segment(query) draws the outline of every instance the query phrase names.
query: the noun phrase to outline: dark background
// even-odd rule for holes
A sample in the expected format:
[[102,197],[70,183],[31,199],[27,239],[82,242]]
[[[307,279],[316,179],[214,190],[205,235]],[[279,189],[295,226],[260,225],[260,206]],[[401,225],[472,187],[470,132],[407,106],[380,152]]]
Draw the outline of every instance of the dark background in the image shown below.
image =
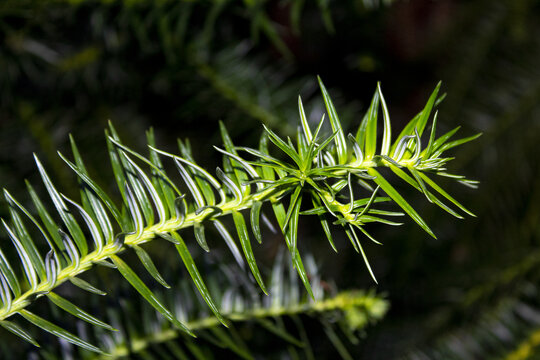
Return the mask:
[[[146,128],[154,127],[160,148],[174,151],[176,137],[190,138],[198,162],[213,170],[219,158],[211,146],[220,144],[218,121],[224,120],[236,144],[255,146],[264,123],[282,135],[293,135],[298,122],[296,99],[300,93],[313,120],[324,110],[315,77],[320,74],[333,98],[345,128],[354,132],[367,108],[377,81],[381,81],[395,129],[399,129],[423,107],[439,79],[447,97],[439,109],[439,133],[460,125],[462,137],[484,132],[481,138],[456,150],[450,169],[481,181],[478,191],[441,181],[444,187],[479,217],[459,220],[450,217],[404,186],[400,187],[437,234],[438,240],[431,239],[410,221],[398,228],[372,227],[372,232],[385,246],[366,246],[379,281],[376,291],[386,293],[392,307],[383,321],[367,330],[367,336],[351,352],[361,359],[444,359],[527,358],[536,354],[540,329],[539,272],[540,167],[538,162],[540,133],[540,4],[532,0],[480,1],[306,1],[299,9],[296,1],[229,2],[193,1],[3,1],[0,5],[0,183],[19,198],[25,198],[23,179],[39,182],[31,154],[37,152],[64,193],[77,194],[76,180],[55,153],[69,150],[68,133],[73,133],[93,175],[112,184],[103,132],[110,118],[127,145],[144,152]],[[311,252],[320,263],[323,277],[334,280],[339,288],[375,288],[359,256],[351,251],[342,235],[336,233],[340,254],[333,254],[317,228],[301,218],[299,243],[303,250]]]

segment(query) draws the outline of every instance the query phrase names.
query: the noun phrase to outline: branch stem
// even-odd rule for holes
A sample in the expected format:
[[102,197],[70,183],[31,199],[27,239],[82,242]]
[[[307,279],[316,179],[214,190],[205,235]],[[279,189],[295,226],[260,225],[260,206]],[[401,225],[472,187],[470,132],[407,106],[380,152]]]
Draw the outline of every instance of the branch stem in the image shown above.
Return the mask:
[[[44,295],[63,283],[92,268],[95,263],[120,253],[130,246],[143,244],[154,239],[158,233],[167,233],[191,227],[196,223],[201,223],[207,216],[207,210],[197,214],[195,211],[187,214],[182,223],[175,219],[168,220],[160,226],[156,224],[146,227],[140,236],[132,235],[127,235],[124,240],[124,245],[119,247],[113,242],[108,243],[100,251],[95,250],[80,259],[78,267],[71,265],[66,267],[59,271],[56,281],[41,281],[35,289],[30,289],[13,300],[9,309],[4,304],[0,310],[0,321],[8,318],[22,310],[32,303],[32,298]],[[236,211],[251,208],[254,202],[266,201],[278,198],[291,188],[295,187],[297,183],[291,183],[288,187],[277,192],[273,189],[246,195],[240,203],[235,199],[224,203],[219,206],[222,211],[218,216],[224,216]],[[348,206],[340,203],[327,190],[320,190],[329,204],[335,206],[344,218],[352,220],[355,215],[348,213]],[[355,165],[355,169],[365,170],[379,166],[389,166],[388,162],[384,160],[378,162],[367,160],[359,164],[355,162],[349,163]],[[406,167],[405,160],[402,165]],[[345,170],[337,170],[342,172]]]

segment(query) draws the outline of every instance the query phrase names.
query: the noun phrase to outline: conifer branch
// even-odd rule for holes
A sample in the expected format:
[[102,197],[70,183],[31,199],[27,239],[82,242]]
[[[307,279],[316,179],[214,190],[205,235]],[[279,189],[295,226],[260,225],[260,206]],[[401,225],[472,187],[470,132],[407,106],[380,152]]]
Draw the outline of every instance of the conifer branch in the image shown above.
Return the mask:
[[[148,133],[149,157],[138,154],[124,145],[111,124],[107,133],[107,144],[114,174],[123,202],[118,207],[88,174],[75,143],[71,138],[73,161],[60,154],[62,158],[78,176],[81,189],[80,205],[58,192],[38,158],[36,163],[46,188],[63,225],[57,224],[30,185],[29,191],[38,213],[40,222],[5,190],[5,195],[10,207],[11,223],[2,222],[20,257],[26,280],[20,281],[9,261],[0,253],[0,271],[2,306],[0,310],[0,325],[28,340],[27,332],[6,320],[18,313],[34,324],[71,342],[97,352],[98,348],[27,311],[26,307],[40,296],[58,299],[52,291],[59,285],[67,281],[93,292],[99,291],[76,277],[97,264],[118,269],[128,282],[162,315],[187,334],[194,335],[188,324],[182,323],[159,301],[144,283],[118,255],[128,248],[133,248],[147,271],[160,283],[167,286],[151,259],[140,245],[162,237],[174,244],[199,291],[218,320],[227,327],[227,319],[221,314],[201,277],[180,233],[192,227],[197,242],[206,251],[210,251],[205,238],[205,226],[213,223],[233,252],[239,253],[233,234],[237,234],[245,260],[262,291],[268,293],[251,247],[250,232],[260,242],[261,236],[259,225],[262,204],[270,203],[297,272],[310,296],[314,296],[298,247],[298,220],[301,215],[318,215],[331,247],[335,249],[328,220],[343,227],[355,251],[361,254],[371,276],[376,280],[357,232],[378,243],[365,229],[366,224],[376,222],[392,225],[401,225],[388,218],[404,214],[372,208],[379,202],[393,201],[432,237],[436,236],[417,212],[380,172],[380,168],[388,168],[407,183],[425,195],[427,200],[460,219],[462,215],[438,198],[439,196],[466,214],[473,214],[434,182],[430,175],[443,175],[473,187],[477,183],[462,176],[447,173],[446,165],[452,158],[442,154],[479,136],[449,141],[457,129],[436,138],[435,133],[436,112],[427,145],[422,147],[422,137],[437,101],[439,84],[420,113],[411,120],[392,144],[390,116],[379,85],[370,106],[355,136],[351,134],[346,137],[331,98],[319,78],[332,133],[329,137],[320,136],[324,117],[313,132],[307,121],[300,99],[299,106],[302,127],[296,137],[296,144],[289,138],[285,140],[266,127],[258,149],[235,146],[222,123],[223,148],[215,148],[223,154],[223,166],[213,175],[195,162],[188,143],[180,142],[180,156],[156,149],[152,132]],[[50,246],[50,251],[43,260],[20,215],[31,222]],[[175,165],[189,194],[184,194],[164,170],[161,158],[166,158]],[[379,107],[384,121],[382,145],[378,146],[377,128]],[[81,310],[64,299],[63,309],[78,317]],[[226,228],[219,219],[232,215],[236,232]],[[245,220],[243,210],[250,210],[251,232]],[[314,208],[302,211],[302,206],[308,197]],[[268,148],[270,143],[282,153],[274,157]],[[84,232],[74,214],[78,212],[86,228]],[[357,197],[363,187],[368,197]],[[378,196],[380,191],[386,193],[387,197]]]

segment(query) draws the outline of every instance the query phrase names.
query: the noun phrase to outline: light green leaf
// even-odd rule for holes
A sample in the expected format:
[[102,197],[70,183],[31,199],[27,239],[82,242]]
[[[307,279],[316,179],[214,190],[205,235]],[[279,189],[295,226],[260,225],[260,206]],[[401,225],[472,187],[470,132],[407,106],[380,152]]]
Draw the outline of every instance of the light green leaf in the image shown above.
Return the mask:
[[294,204],[291,204],[292,210],[291,215],[287,223],[286,219],[286,226],[288,234],[288,238],[291,240],[290,249],[292,253],[296,252],[297,247],[298,229],[298,225],[299,213],[302,199],[302,195],[300,195],[295,199]]
[[[398,226],[403,225],[403,223],[399,223],[382,218],[369,215],[364,215],[358,218],[359,221],[364,224],[372,222],[377,222],[392,226]],[[360,226],[360,230],[366,234],[366,236],[378,244],[381,245],[381,243],[377,241],[372,237],[366,233],[364,229]]]
[[326,108],[329,118],[333,132],[337,132],[337,135],[335,139],[336,146],[339,162],[343,164],[347,162],[347,146],[341,124],[335,108],[331,99],[320,77],[318,76],[318,80],[321,91],[322,92]]
[[236,261],[243,270],[245,267],[245,263],[241,255],[237,245],[233,238],[228,231],[224,225],[218,220],[213,220],[214,225],[222,237],[225,241],[231,252]]
[[34,155],[35,161],[44,183],[57,211],[69,230],[82,256],[86,255],[88,251],[88,247],[83,233],[72,214],[68,210],[60,195],[54,186],[41,163],[35,154]]
[[154,279],[166,288],[170,288],[170,285],[166,282],[157,269],[148,253],[142,248],[136,245],[130,245],[135,251],[139,259],[145,268]]
[[101,253],[103,246],[103,239],[100,232],[97,227],[96,224],[92,218],[81,206],[62,194],[60,195],[69,203],[76,207],[80,213],[88,227],[92,236],[97,252]]
[[[111,212],[113,216],[119,225],[122,225],[122,218],[120,212],[114,203],[106,193],[99,187],[95,181],[91,179],[88,175],[79,169],[76,165],[71,162],[66,158],[59,152],[58,153],[59,155],[64,161],[79,177],[84,183],[92,189],[103,202]],[[48,224],[44,221],[45,225]]]
[[422,192],[428,197],[431,202],[433,202],[453,216],[457,218],[462,219],[463,217],[455,211],[449,207],[441,201],[424,187],[424,191],[420,186],[416,180],[412,178],[408,175],[401,169],[391,165],[390,167],[393,172],[412,186],[418,190]]
[[0,322],[0,326],[1,326],[12,333],[20,337],[29,342],[33,345],[37,347],[41,346],[23,329],[18,325],[12,322],[4,320],[3,320],[1,321]]
[[422,218],[418,214],[402,196],[396,191],[394,187],[377,172],[373,167],[368,170],[368,174],[376,177],[374,180],[396,203],[399,206],[423,229],[430,235],[435,238],[437,238],[432,231]]
[[286,143],[277,135],[271,130],[264,125],[263,126],[264,128],[269,135],[269,140],[273,143],[291,158],[296,164],[300,169],[302,166],[302,161],[299,155],[293,147]]
[[358,216],[362,216],[363,215],[369,210],[371,206],[376,200],[376,195],[380,187],[378,186],[373,192],[371,196],[367,202],[365,206],[362,210]]
[[[377,130],[378,110],[380,98],[378,90],[376,91],[371,102],[370,106],[366,115],[367,116],[362,122],[360,129],[366,129],[363,131],[359,130],[359,132],[357,135],[357,140],[360,146],[364,145],[364,152],[365,158],[369,160],[372,159],[376,152],[377,134]],[[363,134],[363,138],[361,137]]]
[[[174,157],[174,155],[155,149],[154,144],[153,132],[152,128],[147,132],[148,146],[150,149],[150,160],[120,143],[117,139],[110,137],[107,138],[117,147],[122,150],[124,155],[131,154],[151,167],[153,175],[157,177],[157,182],[155,186],[162,189],[161,193],[158,189],[155,189],[160,193],[169,198],[167,199],[172,201],[175,197],[174,193],[180,196],[180,192],[172,180],[166,175],[157,153],[160,153],[165,155]],[[130,160],[131,165],[135,163]]]
[[164,232],[159,232],[161,233],[156,233],[156,235],[165,240],[175,245],[177,245],[180,243],[169,234]]
[[[233,143],[229,135],[223,122],[219,121],[220,131],[226,151],[233,155],[238,155],[235,148]],[[234,174],[233,178],[239,183],[243,183],[248,180],[246,174],[237,166],[238,164],[235,159],[229,159],[233,168],[233,172]]]
[[383,95],[381,90],[380,83],[377,84],[377,89],[380,97],[381,105],[383,111],[384,125],[383,137],[381,149],[381,155],[388,155],[389,153],[391,142],[391,127],[390,118],[387,106]]
[[[203,196],[206,204],[212,205],[216,205],[215,195],[212,187],[215,186],[213,176],[211,181],[206,177],[207,172],[202,172],[197,169],[198,167],[189,166],[186,170],[189,174],[190,172]],[[222,196],[222,202],[224,197],[219,186],[218,190]],[[182,161],[183,159],[179,157],[174,158],[179,161]]]
[[244,254],[246,258],[248,264],[254,276],[262,291],[267,295],[268,295],[264,282],[260,273],[257,265],[255,259],[251,246],[246,224],[243,215],[237,211],[233,211],[232,214],[233,218]]
[[[98,199],[99,195],[96,195],[92,189],[79,177],[81,200],[83,207],[93,219],[97,220],[102,230],[106,243],[113,241],[114,237],[114,232],[110,221],[102,203]],[[79,152],[74,139],[71,133],[69,137],[73,155],[77,166],[84,175],[88,175],[84,162]],[[63,156],[58,152],[61,157]]]
[[[55,256],[57,259],[57,255],[58,247],[56,241],[52,241],[47,233],[36,219],[35,217],[31,215],[29,211],[24,207],[13,197],[11,195],[5,188],[4,193],[7,201],[12,207],[16,206],[25,214],[38,229],[49,245],[51,249],[55,249]],[[56,233],[57,237],[59,235]]]
[[348,138],[351,143],[352,144],[354,153],[355,153],[356,163],[360,164],[363,162],[364,158],[363,152],[362,152],[361,148],[356,139],[352,134],[348,134]]
[[207,244],[204,231],[205,229],[203,225],[199,223],[194,223],[194,231],[195,237],[198,243],[201,247],[201,248],[207,252],[211,251],[210,250]]
[[433,157],[437,157],[441,155],[443,152],[448,150],[452,148],[463,144],[474,140],[478,138],[482,135],[482,133],[478,133],[478,134],[468,137],[452,141],[453,142],[446,143],[442,145],[433,153]]
[[[191,168],[197,170],[197,173],[202,174],[205,179],[209,181],[216,190],[219,190],[221,186],[217,180],[205,170],[201,167],[192,161],[185,159],[181,157],[158,149],[153,146],[148,147],[154,152],[171,158],[189,166]],[[179,191],[172,181],[167,179],[167,183],[171,186],[171,188],[175,190],[176,194],[180,195]],[[168,179],[168,177],[164,178]]]
[[299,112],[301,120],[301,123],[304,135],[307,142],[307,143],[311,143],[313,141],[313,137],[307,120],[302,101],[300,96],[298,96],[298,104]]
[[240,204],[243,200],[243,194],[239,186],[219,168],[217,168],[216,171],[217,176],[223,181],[229,190],[233,193],[238,204]]
[[425,150],[425,158],[430,158],[432,152],[433,146],[435,140],[436,128],[438,113],[438,111],[436,111],[433,119],[430,136],[429,140],[428,145]]
[[[298,248],[293,251],[289,248],[292,258],[294,266],[311,298],[315,299],[309,280],[299,253]],[[283,232],[285,221],[286,213],[283,204],[275,202],[272,204],[274,212],[279,225]],[[286,243],[288,247],[291,242],[290,239],[287,239],[288,233],[285,234],[286,239]]]
[[250,213],[250,220],[252,231],[258,243],[260,244],[262,243],[262,239],[260,227],[259,225],[260,213],[262,205],[262,202],[258,201],[255,201],[252,205]]
[[331,136],[326,139],[318,146],[315,149],[312,156],[314,157],[316,156],[322,151],[326,148],[331,141],[335,139],[335,138],[338,134],[338,132],[336,130]]
[[420,136],[422,135],[429,118],[437,97],[439,90],[440,90],[441,82],[439,82],[432,93],[420,115],[415,127],[417,129]]
[[290,202],[288,210],[285,219],[283,230],[285,232],[287,231],[291,217],[292,217],[296,207],[297,202],[301,199],[300,195],[302,190],[302,186],[296,186],[292,195],[290,199]]
[[429,192],[426,187],[423,180],[422,179],[419,175],[419,172],[414,169],[415,168],[411,166],[407,168],[413,176],[416,181],[416,182],[420,188],[420,190],[426,197],[429,202],[433,202]]
[[100,265],[109,268],[116,269],[116,266],[108,261],[106,260],[98,260],[96,261],[92,261],[93,264]]
[[476,215],[470,211],[461,204],[451,196],[439,186],[431,179],[425,174],[421,172],[419,172],[420,177],[430,186],[444,197],[450,201],[459,208],[466,213],[471,216],[476,217]]
[[462,127],[460,126],[457,127],[449,131],[438,138],[433,142],[432,153],[433,153],[440,148],[439,147],[445,143],[449,139]]
[[164,198],[167,205],[169,216],[174,216],[176,212],[175,213],[175,208],[174,201],[177,195],[174,193],[175,187],[174,185],[166,175],[160,158],[158,154],[159,154],[155,149],[155,139],[154,135],[153,128],[151,128],[146,132],[149,149],[150,160],[155,168],[153,172],[153,176],[158,186],[161,190],[162,197]]
[[395,159],[396,162],[399,162],[405,155],[408,150],[410,151],[409,147],[409,143],[411,139],[415,138],[415,136],[413,135],[405,135],[399,139],[395,145],[395,150],[393,150],[393,154],[391,159]]
[[[144,189],[145,187],[143,181],[134,167],[128,160],[125,152],[122,148],[120,139],[110,123],[111,134],[113,135],[107,140],[115,147],[111,150],[118,154],[119,164],[128,181],[135,199],[136,199],[147,223],[152,225],[154,222],[154,211],[147,195]],[[122,184],[122,186],[126,186],[128,184]]]
[[226,319],[222,316],[214,302],[200,274],[186,245],[183,240],[177,232],[171,232],[172,237],[179,243],[175,246],[180,255],[185,266],[204,300],[218,319],[224,326],[228,326]]
[[[269,155],[258,150],[246,147],[240,147],[239,149],[247,152],[267,162],[275,164],[278,168],[282,168],[285,170],[295,170],[289,164],[275,158]],[[256,166],[259,163],[255,163]],[[266,176],[263,177],[266,179]],[[266,136],[263,138],[267,138]]]
[[[214,146],[215,149],[225,155],[230,157],[231,162],[234,161],[242,167],[248,175],[249,174],[253,179],[257,179],[256,180],[260,178],[254,167],[252,166],[246,161],[236,154],[234,154]],[[259,183],[257,183],[257,185],[258,189],[262,189],[263,185]],[[236,164],[235,164],[234,168],[236,172],[237,171],[238,171]],[[242,179],[246,179],[246,177],[242,175]],[[247,188],[245,193],[249,192]],[[244,183],[247,180],[243,180]]]
[[62,240],[57,231],[59,227],[54,221],[51,216],[47,211],[44,206],[37,194],[29,182],[26,180],[25,182],[29,193],[31,197],[38,214],[49,234],[60,251],[65,250]]
[[[369,234],[363,227],[364,226],[356,226],[361,232],[373,242],[377,244],[378,245],[382,245],[382,243],[378,241]],[[377,218],[369,216],[363,216],[365,217],[369,217],[375,219]],[[380,221],[384,223],[384,219],[380,219],[382,220]]]
[[[123,200],[127,202],[125,191],[125,185],[127,184],[127,180],[124,175],[124,170],[117,152],[115,147],[110,138],[108,129],[105,132],[108,151],[112,169],[114,177]],[[118,213],[119,217],[120,223],[124,230],[128,225],[127,221],[122,216],[120,212]],[[112,123],[109,121],[109,127],[112,127]]]
[[99,289],[98,289],[86,281],[76,277],[70,277],[69,280],[72,284],[82,289],[95,294],[103,296],[107,294],[107,293]]
[[88,350],[102,354],[106,354],[95,346],[85,341],[54,324],[26,310],[22,309],[19,312],[25,319],[44,330],[73,344],[81,347]]
[[132,190],[130,186],[126,182],[124,192],[127,200],[128,206],[128,210],[131,214],[132,220],[133,226],[134,224],[135,229],[129,229],[134,231],[135,239],[139,239],[143,233],[144,227],[143,215],[140,209],[139,204],[136,200]]
[[2,309],[7,312],[11,311],[12,301],[12,296],[6,280],[4,276],[1,272],[0,275],[0,296],[2,303]]
[[414,162],[418,160],[421,153],[421,138],[416,128],[414,129],[415,137],[415,143],[414,141],[415,150],[414,154],[411,159],[411,162]]
[[332,248],[336,253],[338,252],[336,247],[333,241],[328,222],[325,218],[324,215],[325,209],[321,205],[320,201],[316,195],[312,195],[312,199],[313,205],[316,209],[320,209],[324,211],[318,215],[319,220],[329,243]]
[[[397,156],[400,151],[400,144],[404,146],[403,141],[410,138],[414,132],[415,127],[419,119],[422,114],[422,111],[413,117],[402,130],[396,139],[396,140],[392,146],[390,152],[393,158],[399,159],[404,155]],[[403,152],[403,147],[401,149]]]
[[26,276],[33,291],[36,290],[39,283],[37,275],[31,259],[18,238],[10,228],[5,222],[3,218],[1,221],[3,225],[7,231],[9,236],[14,244],[21,260],[24,271]]
[[336,224],[339,222],[342,226],[346,226],[345,229],[346,234],[354,249],[357,253],[360,253],[359,240],[353,229],[350,225],[346,219],[342,218],[337,221],[333,223]]
[[14,230],[22,246],[28,255],[34,268],[42,281],[46,279],[45,268],[44,262],[27,230],[18,213],[11,206],[9,210],[10,212],[11,218],[14,226]]
[[69,236],[69,235],[64,232],[60,229],[58,231],[61,236],[63,240],[64,246],[65,248],[72,266],[75,268],[73,269],[78,269],[80,265],[80,259],[81,257],[77,250],[76,246]]
[[163,225],[166,220],[166,212],[163,201],[158,194],[156,189],[148,177],[138,165],[130,158],[123,151],[122,154],[136,172],[138,180],[142,183],[149,193],[151,197],[158,214],[160,220],[156,225],[159,227]]
[[175,318],[173,314],[161,304],[155,296],[139,277],[138,277],[128,265],[116,255],[112,255],[111,259],[117,267],[120,272],[137,291],[159,312],[168,320],[181,330],[194,337],[196,336],[183,324],[179,320]]
[[55,305],[61,308],[67,312],[85,321],[94,325],[113,331],[118,331],[115,329],[111,326],[105,323],[84,311],[66,299],[52,292],[48,292],[47,296]]
[[[252,149],[263,157],[269,157],[268,146],[268,135],[265,133],[263,133],[260,138],[259,143],[259,150]],[[284,171],[278,170],[274,171],[273,169],[264,167],[261,170],[264,179],[275,180],[276,172],[278,175]],[[284,163],[282,163],[286,169],[288,166],[291,170],[293,168]],[[276,159],[279,164],[280,161]]]

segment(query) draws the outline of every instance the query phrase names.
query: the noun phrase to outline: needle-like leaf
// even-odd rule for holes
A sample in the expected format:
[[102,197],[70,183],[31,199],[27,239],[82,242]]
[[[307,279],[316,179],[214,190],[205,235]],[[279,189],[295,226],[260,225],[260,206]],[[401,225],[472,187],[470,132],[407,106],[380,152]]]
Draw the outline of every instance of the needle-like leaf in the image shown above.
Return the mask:
[[[314,299],[313,292],[305,269],[299,253],[297,248],[292,251],[289,247],[292,258],[294,266],[298,273],[304,285],[310,296]],[[273,203],[272,205],[276,218],[281,229],[283,230],[285,223],[285,219],[286,215],[284,207],[282,203]],[[286,241],[287,245],[290,246],[291,240],[286,238],[289,234],[285,233]]]
[[0,322],[0,326],[1,326],[12,333],[18,336],[27,341],[33,345],[37,347],[41,346],[36,342],[32,336],[21,327],[15,323],[9,321],[3,320],[1,321]]
[[171,232],[172,237],[178,242],[176,248],[181,256],[182,260],[201,295],[214,314],[223,325],[228,326],[226,319],[222,316],[214,302],[202,278],[188,249],[183,240],[177,232]]
[[253,203],[250,213],[250,221],[252,229],[253,235],[254,233],[255,238],[259,244],[262,243],[262,237],[260,228],[259,223],[261,207],[262,207],[262,202],[258,201],[257,201]]
[[[393,226],[401,224],[386,217],[405,215],[394,211],[372,209],[373,204],[391,200],[433,237],[433,232],[415,210],[379,172],[379,168],[387,167],[407,183],[425,194],[428,199],[454,216],[462,217],[438,198],[439,194],[468,214],[473,215],[430,178],[429,173],[445,176],[468,185],[476,184],[462,176],[448,174],[445,169],[452,157],[439,157],[443,152],[472,140],[478,136],[449,141],[457,128],[435,139],[437,115],[435,115],[427,147],[422,149],[421,136],[438,100],[439,84],[423,110],[408,123],[393,144],[389,110],[379,84],[355,137],[349,134],[350,145],[346,143],[339,117],[325,87],[318,79],[333,133],[320,138],[324,115],[313,134],[300,97],[298,103],[301,124],[295,137],[280,137],[266,126],[257,149],[235,147],[224,125],[220,123],[224,149],[216,148],[224,155],[215,177],[195,162],[188,139],[179,142],[180,156],[156,149],[152,130],[146,134],[150,148],[148,159],[123,145],[111,123],[106,140],[114,176],[120,192],[120,203],[116,205],[89,174],[74,140],[70,137],[74,162],[60,155],[78,177],[80,200],[71,200],[59,193],[36,156],[36,163],[46,189],[58,214],[51,214],[31,186],[27,185],[37,216],[4,191],[11,222],[2,221],[20,259],[13,268],[0,249],[0,325],[31,342],[36,342],[7,319],[17,313],[62,338],[91,350],[96,348],[62,329],[28,312],[25,307],[44,294],[60,308],[97,326],[111,328],[52,291],[60,284],[69,281],[85,290],[103,295],[104,293],[78,277],[95,265],[116,268],[147,302],[180,330],[170,332],[176,336],[181,333],[193,335],[187,325],[177,319],[191,319],[189,301],[169,310],[158,298],[118,255],[128,248],[133,248],[146,269],[162,285],[168,287],[148,253],[139,246],[159,236],[174,244],[195,285],[217,319],[193,320],[191,327],[201,330],[201,336],[217,346],[229,348],[240,357],[250,358],[248,348],[232,330],[215,329],[216,320],[228,324],[221,312],[230,311],[230,319],[237,320],[248,307],[270,304],[278,314],[282,307],[293,306],[303,299],[298,290],[284,292],[281,288],[285,282],[296,290],[299,282],[295,270],[312,300],[324,300],[325,287],[310,257],[303,262],[298,249],[300,215],[317,215],[331,247],[336,250],[329,224],[342,225],[356,252],[361,253],[369,273],[375,281],[374,274],[357,234],[358,230],[375,243],[380,244],[368,232],[370,223],[380,223]],[[254,283],[241,278],[254,299],[245,300],[235,285],[239,278],[227,267],[219,267],[235,284],[220,296],[221,311],[211,296],[219,287],[214,281],[205,284],[185,243],[177,232],[189,228],[194,231],[196,240],[204,250],[209,251],[203,227],[212,222],[242,268],[246,262],[260,288],[267,293],[252,247],[248,227],[241,211],[250,211],[251,230],[257,242],[262,243],[260,218],[273,227],[260,211],[264,202],[270,202],[288,249],[280,258],[291,255],[288,274],[274,267],[271,289],[272,297],[259,302],[260,292]],[[186,341],[186,352],[170,344],[173,353],[204,360],[209,353],[201,346]],[[263,327],[294,344],[301,345],[277,319],[276,323],[263,321]],[[33,239],[25,216],[35,225],[49,246],[44,261],[41,256],[41,245]],[[177,167],[184,184],[178,186],[166,175],[167,164],[161,162],[160,154]],[[231,214],[242,250],[220,218]],[[111,324],[127,323],[126,333],[136,334],[138,325],[129,319],[121,322],[113,316]],[[379,104],[384,119],[380,150],[377,152]],[[304,196],[312,197],[313,209],[300,212]],[[269,140],[282,152],[275,156],[269,154]],[[143,315],[142,325],[155,314],[150,307]],[[371,192],[371,197],[357,199],[365,188]],[[179,190],[183,185],[193,196],[185,196]],[[380,187],[389,197],[376,196]],[[111,224],[111,214],[119,225]],[[85,238],[87,232],[93,240]]]
[[194,226],[194,231],[195,237],[198,243],[204,251],[209,252],[210,250],[207,243],[205,235],[205,230],[204,225],[203,225],[199,223],[195,223]]
[[293,147],[286,143],[277,135],[271,130],[264,125],[263,126],[264,128],[269,135],[269,140],[285,153],[295,162],[298,167],[302,167],[302,161],[299,155]]
[[422,135],[431,113],[438,95],[439,89],[440,91],[441,82],[439,82],[432,93],[420,115],[415,127],[417,129],[420,136]]
[[136,245],[130,246],[134,249],[139,259],[145,268],[154,279],[166,288],[171,288],[161,275],[155,266],[149,254],[141,247]]
[[320,77],[318,76],[318,80],[319,84],[323,97],[333,133],[337,133],[335,140],[336,144],[336,149],[338,157],[340,163],[345,163],[347,160],[347,145],[345,139],[344,133],[342,129],[340,121],[335,108],[331,99]]
[[9,236],[13,242],[15,246],[21,260],[25,274],[30,285],[33,291],[37,290],[38,283],[38,279],[34,265],[32,263],[32,259],[22,245],[20,240],[18,238],[2,218],[2,223],[7,231]]
[[99,187],[95,181],[91,179],[88,175],[79,169],[76,165],[72,163],[59,152],[58,154],[64,161],[79,177],[82,181],[94,191],[107,207],[119,225],[123,224],[122,223],[122,218],[120,212],[114,203],[106,193]]
[[69,342],[73,344],[81,347],[88,350],[105,355],[105,353],[95,346],[87,342],[72,334],[60,327],[30,312],[26,310],[20,310],[19,313],[27,320],[37,326],[48,332]]
[[381,90],[380,83],[377,84],[377,89],[380,97],[381,105],[383,112],[384,125],[383,138],[381,148],[381,155],[388,155],[389,153],[391,141],[391,127],[390,118],[386,102],[383,95]]
[[73,277],[68,280],[72,283],[72,284],[82,289],[95,294],[105,296],[107,293],[95,287],[86,281],[76,277]]
[[252,250],[247,228],[243,215],[240,212],[234,211],[232,212],[233,218],[244,254],[247,262],[254,276],[262,291],[266,294],[268,294],[261,275],[255,260],[255,258]]
[[194,337],[196,336],[183,324],[163,305],[161,303],[144,283],[133,271],[127,264],[116,255],[112,255],[111,259],[120,272],[133,287],[159,312],[168,320],[181,330]]
[[82,256],[86,256],[88,249],[86,240],[82,231],[72,214],[68,210],[59,193],[54,186],[41,163],[35,154],[34,157],[35,161],[47,190],[60,216],[66,225],[74,240]]
[[216,228],[226,243],[236,261],[243,270],[245,267],[245,263],[234,239],[230,234],[226,227],[218,220],[214,220],[213,222]]
[[336,253],[338,252],[336,247],[333,241],[328,222],[324,217],[324,211],[324,207],[321,206],[319,198],[316,196],[312,196],[312,200],[314,208],[322,209],[323,211],[318,216],[320,222],[327,239],[329,243],[332,248]]
[[357,140],[360,146],[364,145],[364,153],[366,159],[370,159],[374,156],[376,151],[377,135],[377,130],[378,110],[380,98],[378,90],[374,95],[369,108],[357,134]]
[[378,173],[375,169],[372,168],[368,170],[368,174],[376,177],[374,180],[396,203],[398,205],[423,229],[430,235],[436,239],[436,236],[425,222],[412,207],[395,189],[391,184]]
[[66,299],[60,296],[53,292],[51,292],[46,295],[55,305],[61,308],[67,312],[85,321],[94,325],[113,331],[117,331],[116,329],[100,320],[89,314],[72,303]]
[[420,177],[430,186],[436,191],[450,201],[459,208],[466,213],[471,216],[476,217],[476,215],[470,211],[451,196],[425,174],[421,172],[418,172]]
[[302,195],[300,194],[294,202],[294,204],[291,204],[292,209],[291,214],[289,220],[286,220],[286,230],[288,234],[287,238],[291,239],[290,240],[290,249],[292,253],[296,252],[297,247],[298,231],[298,221],[301,203],[302,201]]
[[313,141],[313,137],[308,123],[307,120],[302,101],[300,95],[298,98],[298,105],[301,122],[303,133],[307,142],[307,143],[311,143]]

